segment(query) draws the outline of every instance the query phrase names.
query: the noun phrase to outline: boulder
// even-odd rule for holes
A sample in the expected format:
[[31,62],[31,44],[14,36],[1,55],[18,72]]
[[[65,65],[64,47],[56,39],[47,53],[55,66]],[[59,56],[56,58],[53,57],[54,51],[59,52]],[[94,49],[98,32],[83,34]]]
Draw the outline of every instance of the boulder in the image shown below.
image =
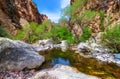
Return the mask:
[[82,42],[80,43],[79,43],[77,47],[78,49],[78,50],[82,51],[80,50],[87,51],[89,52],[91,48],[89,44],[86,42],[87,43]]
[[61,49],[64,53],[67,49],[67,45],[68,47],[67,42],[66,40],[62,40],[60,46],[61,44]]
[[61,65],[55,65],[54,67],[50,69],[46,69],[39,72],[33,77],[31,78],[34,79],[100,79],[94,76],[87,75],[78,71],[74,68],[69,66]]
[[49,45],[53,44],[53,40],[51,39],[47,39],[43,40],[40,40],[38,41],[39,45]]
[[32,45],[35,49],[35,50],[39,52],[40,51],[44,51],[49,49],[53,49],[54,47],[53,48],[54,43],[53,45],[53,40],[51,39],[43,39],[45,40],[40,40]]
[[4,38],[0,37],[0,52],[7,48],[22,48],[27,49],[32,51],[36,51],[34,47],[33,46],[22,41],[17,40],[13,40],[6,38]]
[[29,44],[26,43],[21,41],[15,40],[11,40],[7,38],[0,38],[0,69],[3,70],[21,70],[25,68],[32,69],[30,68],[35,68],[41,65],[45,60],[45,58],[37,53],[34,47]]

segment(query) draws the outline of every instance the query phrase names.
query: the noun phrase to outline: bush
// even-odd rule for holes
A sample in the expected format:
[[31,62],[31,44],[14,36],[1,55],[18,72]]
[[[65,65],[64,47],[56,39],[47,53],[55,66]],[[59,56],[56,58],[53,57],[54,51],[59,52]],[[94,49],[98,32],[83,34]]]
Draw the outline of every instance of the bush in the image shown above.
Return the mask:
[[50,21],[46,21],[44,22],[40,25],[36,23],[32,22],[29,27],[26,27],[21,30],[19,30],[17,35],[15,35],[17,36],[13,38],[15,39],[22,40],[27,42],[32,43],[36,41],[41,39],[45,39],[52,38],[55,42],[59,42],[63,40],[67,40],[68,43],[72,43],[76,42],[76,38],[74,37],[73,36],[71,32],[70,33],[66,26],[62,26],[55,24],[51,24],[51,22]]
[[[62,11],[62,20],[67,20],[65,19],[69,20],[70,17],[70,22],[72,23],[81,21],[80,20],[80,15],[81,17],[80,12],[85,5],[88,1],[89,0],[76,0],[71,4],[73,5],[65,7]],[[88,15],[90,15],[89,13]]]
[[97,17],[98,13],[94,11],[88,10],[87,10],[82,13],[80,14],[82,15],[77,16],[77,20],[78,24],[80,24],[82,26],[87,26],[95,17],[96,15]]
[[31,35],[30,39],[32,43],[33,40],[33,42],[37,40],[50,38],[51,32],[50,34],[51,27],[52,25],[50,21],[45,21],[41,24],[40,25],[32,22],[31,24],[30,22]]
[[101,38],[102,41],[101,42],[106,46],[116,52],[120,52],[120,24],[116,24],[114,27],[106,30],[106,33],[103,34]]
[[57,26],[54,26],[51,30],[51,37],[52,37],[54,41],[59,42],[63,40],[67,40],[67,41],[70,45],[70,43],[74,43],[78,40],[74,37],[73,38],[73,34],[70,32],[69,31],[66,26],[59,26],[61,27]]
[[49,29],[50,25],[51,27],[51,22],[50,21],[46,21],[44,22],[40,25],[34,22],[32,22],[28,25],[30,26],[23,26],[25,27],[21,30],[18,30],[18,31],[17,35],[12,39],[22,40],[27,42],[32,43],[38,40],[47,38],[50,36]]
[[0,37],[10,37],[10,36],[4,28],[0,25]]
[[100,28],[103,32],[105,29],[104,23],[105,19],[105,12],[104,11],[100,11],[100,15],[99,13],[100,17]]
[[92,30],[87,27],[83,27],[83,32],[81,36],[80,37],[80,41],[85,42],[91,37],[92,31]]

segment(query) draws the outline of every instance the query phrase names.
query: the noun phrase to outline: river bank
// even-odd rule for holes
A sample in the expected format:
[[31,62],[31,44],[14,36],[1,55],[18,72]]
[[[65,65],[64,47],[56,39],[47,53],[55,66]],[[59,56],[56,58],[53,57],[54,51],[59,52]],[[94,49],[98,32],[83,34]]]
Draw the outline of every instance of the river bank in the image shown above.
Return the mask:
[[[82,78],[86,78],[90,75],[94,75],[87,79],[89,79],[95,78],[96,79],[101,79],[99,78],[106,79],[111,79],[109,78],[115,79],[119,79],[120,77],[119,72],[120,74],[120,67],[114,62],[113,61],[109,62],[109,55],[113,57],[112,59],[119,59],[119,54],[111,54],[109,49],[104,48],[101,46],[95,43],[80,43],[77,45],[68,46],[65,40],[64,40],[59,44],[57,44],[53,43],[53,41],[49,39],[47,40],[40,40],[35,44],[27,44],[23,42],[19,41],[2,38],[0,43],[1,47],[0,46],[1,52],[0,51],[1,56],[4,55],[3,59],[0,59],[1,60],[3,60],[7,55],[7,58],[5,62],[8,62],[10,57],[10,61],[14,62],[4,66],[4,70],[5,69],[7,69],[7,71],[1,70],[0,73],[0,79],[40,79],[45,79],[46,77],[49,79],[53,78],[54,79],[61,79],[57,74],[58,73],[62,74],[65,75],[62,73],[61,73],[61,69],[62,67],[64,71],[63,72],[68,75],[65,77],[63,75],[63,79],[65,78],[65,79],[71,76],[73,76],[73,78],[71,79],[80,79],[83,74],[84,74],[84,77]],[[42,73],[46,73],[51,72],[55,73],[54,70],[58,70],[56,74],[50,74],[37,75],[37,74]],[[14,58],[20,61],[16,62],[14,59]],[[77,74],[74,77],[72,74],[71,73]],[[13,58],[14,55],[19,55],[17,56]],[[25,52],[20,53],[18,53],[22,51],[21,50]],[[15,65],[14,63],[20,63]],[[1,65],[0,65],[1,69],[3,66]],[[11,72],[11,69],[15,69],[16,70],[12,70]],[[59,66],[55,67],[57,66],[55,65],[61,65]],[[28,59],[27,57],[29,57],[29,61]],[[40,62],[40,64],[38,63],[36,62]],[[26,61],[26,63],[23,62]],[[29,64],[29,65],[27,64],[28,62]],[[12,64],[13,66],[13,67],[11,66]],[[5,42],[4,44],[2,43]],[[14,52],[15,54],[12,53]],[[68,72],[70,73],[65,73]],[[79,72],[79,77],[78,75]],[[8,49],[9,47],[9,51]],[[7,52],[6,50],[7,48]],[[38,53],[39,51],[39,55]],[[71,70],[72,68],[72,72]],[[77,73],[76,71],[77,69]]]

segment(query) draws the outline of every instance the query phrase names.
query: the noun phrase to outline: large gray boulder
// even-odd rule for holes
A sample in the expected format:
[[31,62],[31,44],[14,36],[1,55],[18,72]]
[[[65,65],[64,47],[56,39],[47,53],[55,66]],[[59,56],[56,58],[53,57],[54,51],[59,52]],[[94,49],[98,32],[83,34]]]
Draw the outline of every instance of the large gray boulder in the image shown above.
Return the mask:
[[35,48],[31,45],[19,40],[13,40],[6,38],[4,38],[0,37],[0,52],[7,48],[21,48],[28,49],[34,51],[35,51]]
[[39,66],[45,61],[45,58],[37,53],[33,46],[32,46],[29,44],[27,44],[24,42],[16,40],[11,40],[7,38],[0,38],[0,69],[5,70],[21,70],[25,68],[29,68],[29,69],[38,67]]
[[94,76],[87,75],[83,73],[79,72],[74,68],[69,66],[59,65],[55,65],[54,67],[50,69],[46,69],[41,71],[34,76],[35,77],[29,78],[32,79],[101,79]]

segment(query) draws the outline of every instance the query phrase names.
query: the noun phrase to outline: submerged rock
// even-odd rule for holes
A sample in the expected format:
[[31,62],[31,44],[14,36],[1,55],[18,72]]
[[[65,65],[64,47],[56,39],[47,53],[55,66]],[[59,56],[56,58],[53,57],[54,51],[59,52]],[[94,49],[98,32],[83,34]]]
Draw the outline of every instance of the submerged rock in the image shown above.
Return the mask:
[[38,54],[34,48],[35,47],[33,47],[29,44],[23,43],[25,42],[15,40],[11,40],[7,38],[0,38],[0,69],[5,70],[21,70],[25,68],[30,68],[28,69],[34,68],[39,66],[45,61],[44,57]]
[[59,65],[55,65],[54,67],[50,69],[46,69],[41,71],[38,73],[33,77],[31,78],[34,79],[101,79],[94,76],[87,75],[83,73],[79,72],[74,68],[69,66]]

